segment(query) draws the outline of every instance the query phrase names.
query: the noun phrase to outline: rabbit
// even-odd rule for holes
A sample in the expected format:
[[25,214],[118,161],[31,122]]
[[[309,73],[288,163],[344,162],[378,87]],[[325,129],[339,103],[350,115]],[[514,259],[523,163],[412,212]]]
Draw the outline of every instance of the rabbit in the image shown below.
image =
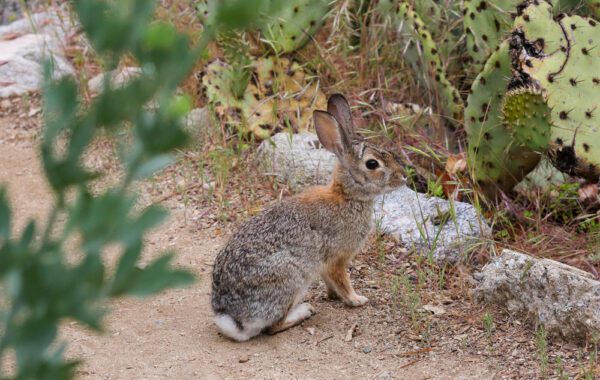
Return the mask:
[[406,182],[400,157],[394,153],[359,140],[355,135],[350,107],[343,95],[335,94],[328,99],[327,111],[314,111],[313,118],[318,138],[323,147],[336,155],[338,161],[329,186],[316,186],[281,201],[243,223],[217,256],[214,264],[212,282],[212,307],[216,317],[215,322],[222,334],[236,341],[245,341],[262,333],[274,334],[299,324],[315,312],[310,303],[302,303],[305,293],[319,276],[325,281],[329,298],[340,298],[345,304],[355,307],[363,305],[369,300],[353,289],[346,267],[364,244],[373,225],[373,209],[375,196],[397,189]]

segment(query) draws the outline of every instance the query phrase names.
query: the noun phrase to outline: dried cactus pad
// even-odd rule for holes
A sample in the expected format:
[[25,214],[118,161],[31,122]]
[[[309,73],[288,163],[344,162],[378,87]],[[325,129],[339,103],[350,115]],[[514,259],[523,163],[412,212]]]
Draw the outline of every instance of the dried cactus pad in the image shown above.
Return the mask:
[[600,24],[591,18],[564,15],[553,17],[551,4],[540,1],[531,3],[521,11],[515,22],[511,52],[516,75],[523,82],[541,89],[551,110],[552,129],[551,134],[552,149],[550,153],[555,157],[555,164],[559,169],[594,180],[598,180],[600,163],[600,50]]
[[231,90],[232,86],[232,78],[229,65],[219,60],[215,60],[206,67],[202,76],[202,87],[208,101],[212,104],[217,115],[227,127],[245,134],[252,133],[257,139],[264,139],[288,127],[295,131],[307,130],[311,124],[313,109],[326,109],[326,101],[325,97],[318,87],[318,79],[308,76],[298,64],[287,59],[261,58],[252,63],[252,76],[249,85],[241,98],[236,98]]

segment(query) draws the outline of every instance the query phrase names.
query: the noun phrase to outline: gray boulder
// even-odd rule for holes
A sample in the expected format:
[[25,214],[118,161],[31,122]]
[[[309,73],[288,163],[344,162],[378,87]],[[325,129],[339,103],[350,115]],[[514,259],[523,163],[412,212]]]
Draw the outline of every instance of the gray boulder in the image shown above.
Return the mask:
[[326,184],[330,178],[336,163],[335,155],[322,148],[315,134],[307,132],[292,134],[283,132],[275,135],[269,140],[263,141],[258,149],[258,161],[265,174],[276,176],[279,183],[287,183],[295,190],[299,190],[305,186],[317,184]]
[[[64,46],[66,37],[73,28],[67,16],[61,17],[56,13],[33,14],[31,20],[23,19],[0,28],[0,98],[21,95],[31,91],[39,90],[43,81],[42,71],[44,62],[49,58],[52,63],[53,77],[57,78],[67,75],[71,75],[76,72],[64,55]],[[31,25],[39,25],[39,28],[35,28]]]
[[[425,255],[431,255],[435,261],[454,263],[458,261],[476,245],[481,242],[481,236],[487,236],[491,232],[489,227],[472,205],[460,202],[450,202],[446,200],[417,193],[405,186],[377,199],[375,206],[375,221],[378,228],[403,242],[408,248],[412,248]],[[274,176],[282,183],[287,183],[295,190],[299,190],[304,186],[327,183],[330,179],[336,160],[334,155],[322,148],[315,134],[307,132],[297,134],[279,133],[272,137],[270,141],[264,141],[258,149],[258,160],[265,173]]]
[[509,312],[521,314],[533,319],[537,324],[543,324],[548,332],[568,340],[578,340],[600,331],[600,282],[595,280],[591,274],[553,260],[536,258],[525,254],[505,249],[500,255],[494,258],[474,277],[480,282],[475,290],[476,299],[481,302],[499,305],[507,308]]
[[436,262],[456,263],[464,259],[476,246],[481,244],[483,238],[490,235],[491,230],[487,223],[480,214],[471,204],[443,199],[416,192],[405,186],[390,193],[380,196],[375,202],[375,217],[376,225],[384,232],[390,234],[403,243],[407,248],[411,248],[424,255],[432,257]]
[[122,87],[128,82],[141,74],[142,72],[141,68],[137,67],[124,67],[124,68],[111,71],[107,73],[102,73],[97,75],[88,81],[88,90],[94,94],[98,94],[102,92],[103,87],[105,78],[108,76],[110,77],[110,81],[111,87],[116,88]]
[[5,25],[0,25],[0,39],[6,39],[9,37],[21,36],[27,34],[44,34],[50,36],[59,40],[64,41],[68,35],[74,31],[75,25],[68,12],[64,6],[54,8],[48,12],[43,12],[35,13],[27,17],[18,19]]

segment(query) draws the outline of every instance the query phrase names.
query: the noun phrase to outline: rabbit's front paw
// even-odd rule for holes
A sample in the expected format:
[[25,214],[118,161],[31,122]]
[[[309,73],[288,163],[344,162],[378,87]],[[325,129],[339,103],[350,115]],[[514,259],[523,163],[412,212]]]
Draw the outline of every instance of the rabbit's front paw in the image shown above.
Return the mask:
[[347,305],[354,307],[362,306],[366,304],[369,300],[367,297],[360,295],[356,294],[348,300]]

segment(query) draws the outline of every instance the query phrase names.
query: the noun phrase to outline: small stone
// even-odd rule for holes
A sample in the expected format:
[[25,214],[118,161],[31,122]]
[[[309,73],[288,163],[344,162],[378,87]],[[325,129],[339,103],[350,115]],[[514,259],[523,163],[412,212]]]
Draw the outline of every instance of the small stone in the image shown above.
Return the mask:
[[41,108],[34,108],[30,110],[27,116],[30,117],[32,117],[36,115],[41,112]]
[[306,330],[311,336],[315,334],[315,328],[313,327],[307,327]]
[[244,355],[239,358],[239,363],[245,363],[249,361],[250,359],[251,358],[247,355]]
[[369,354],[372,350],[373,349],[369,346],[364,346],[362,350],[363,353],[365,354]]
[[442,315],[446,313],[446,312],[445,308],[441,306],[431,305],[427,304],[429,305],[424,305],[422,308],[423,310],[431,313],[435,315]]

